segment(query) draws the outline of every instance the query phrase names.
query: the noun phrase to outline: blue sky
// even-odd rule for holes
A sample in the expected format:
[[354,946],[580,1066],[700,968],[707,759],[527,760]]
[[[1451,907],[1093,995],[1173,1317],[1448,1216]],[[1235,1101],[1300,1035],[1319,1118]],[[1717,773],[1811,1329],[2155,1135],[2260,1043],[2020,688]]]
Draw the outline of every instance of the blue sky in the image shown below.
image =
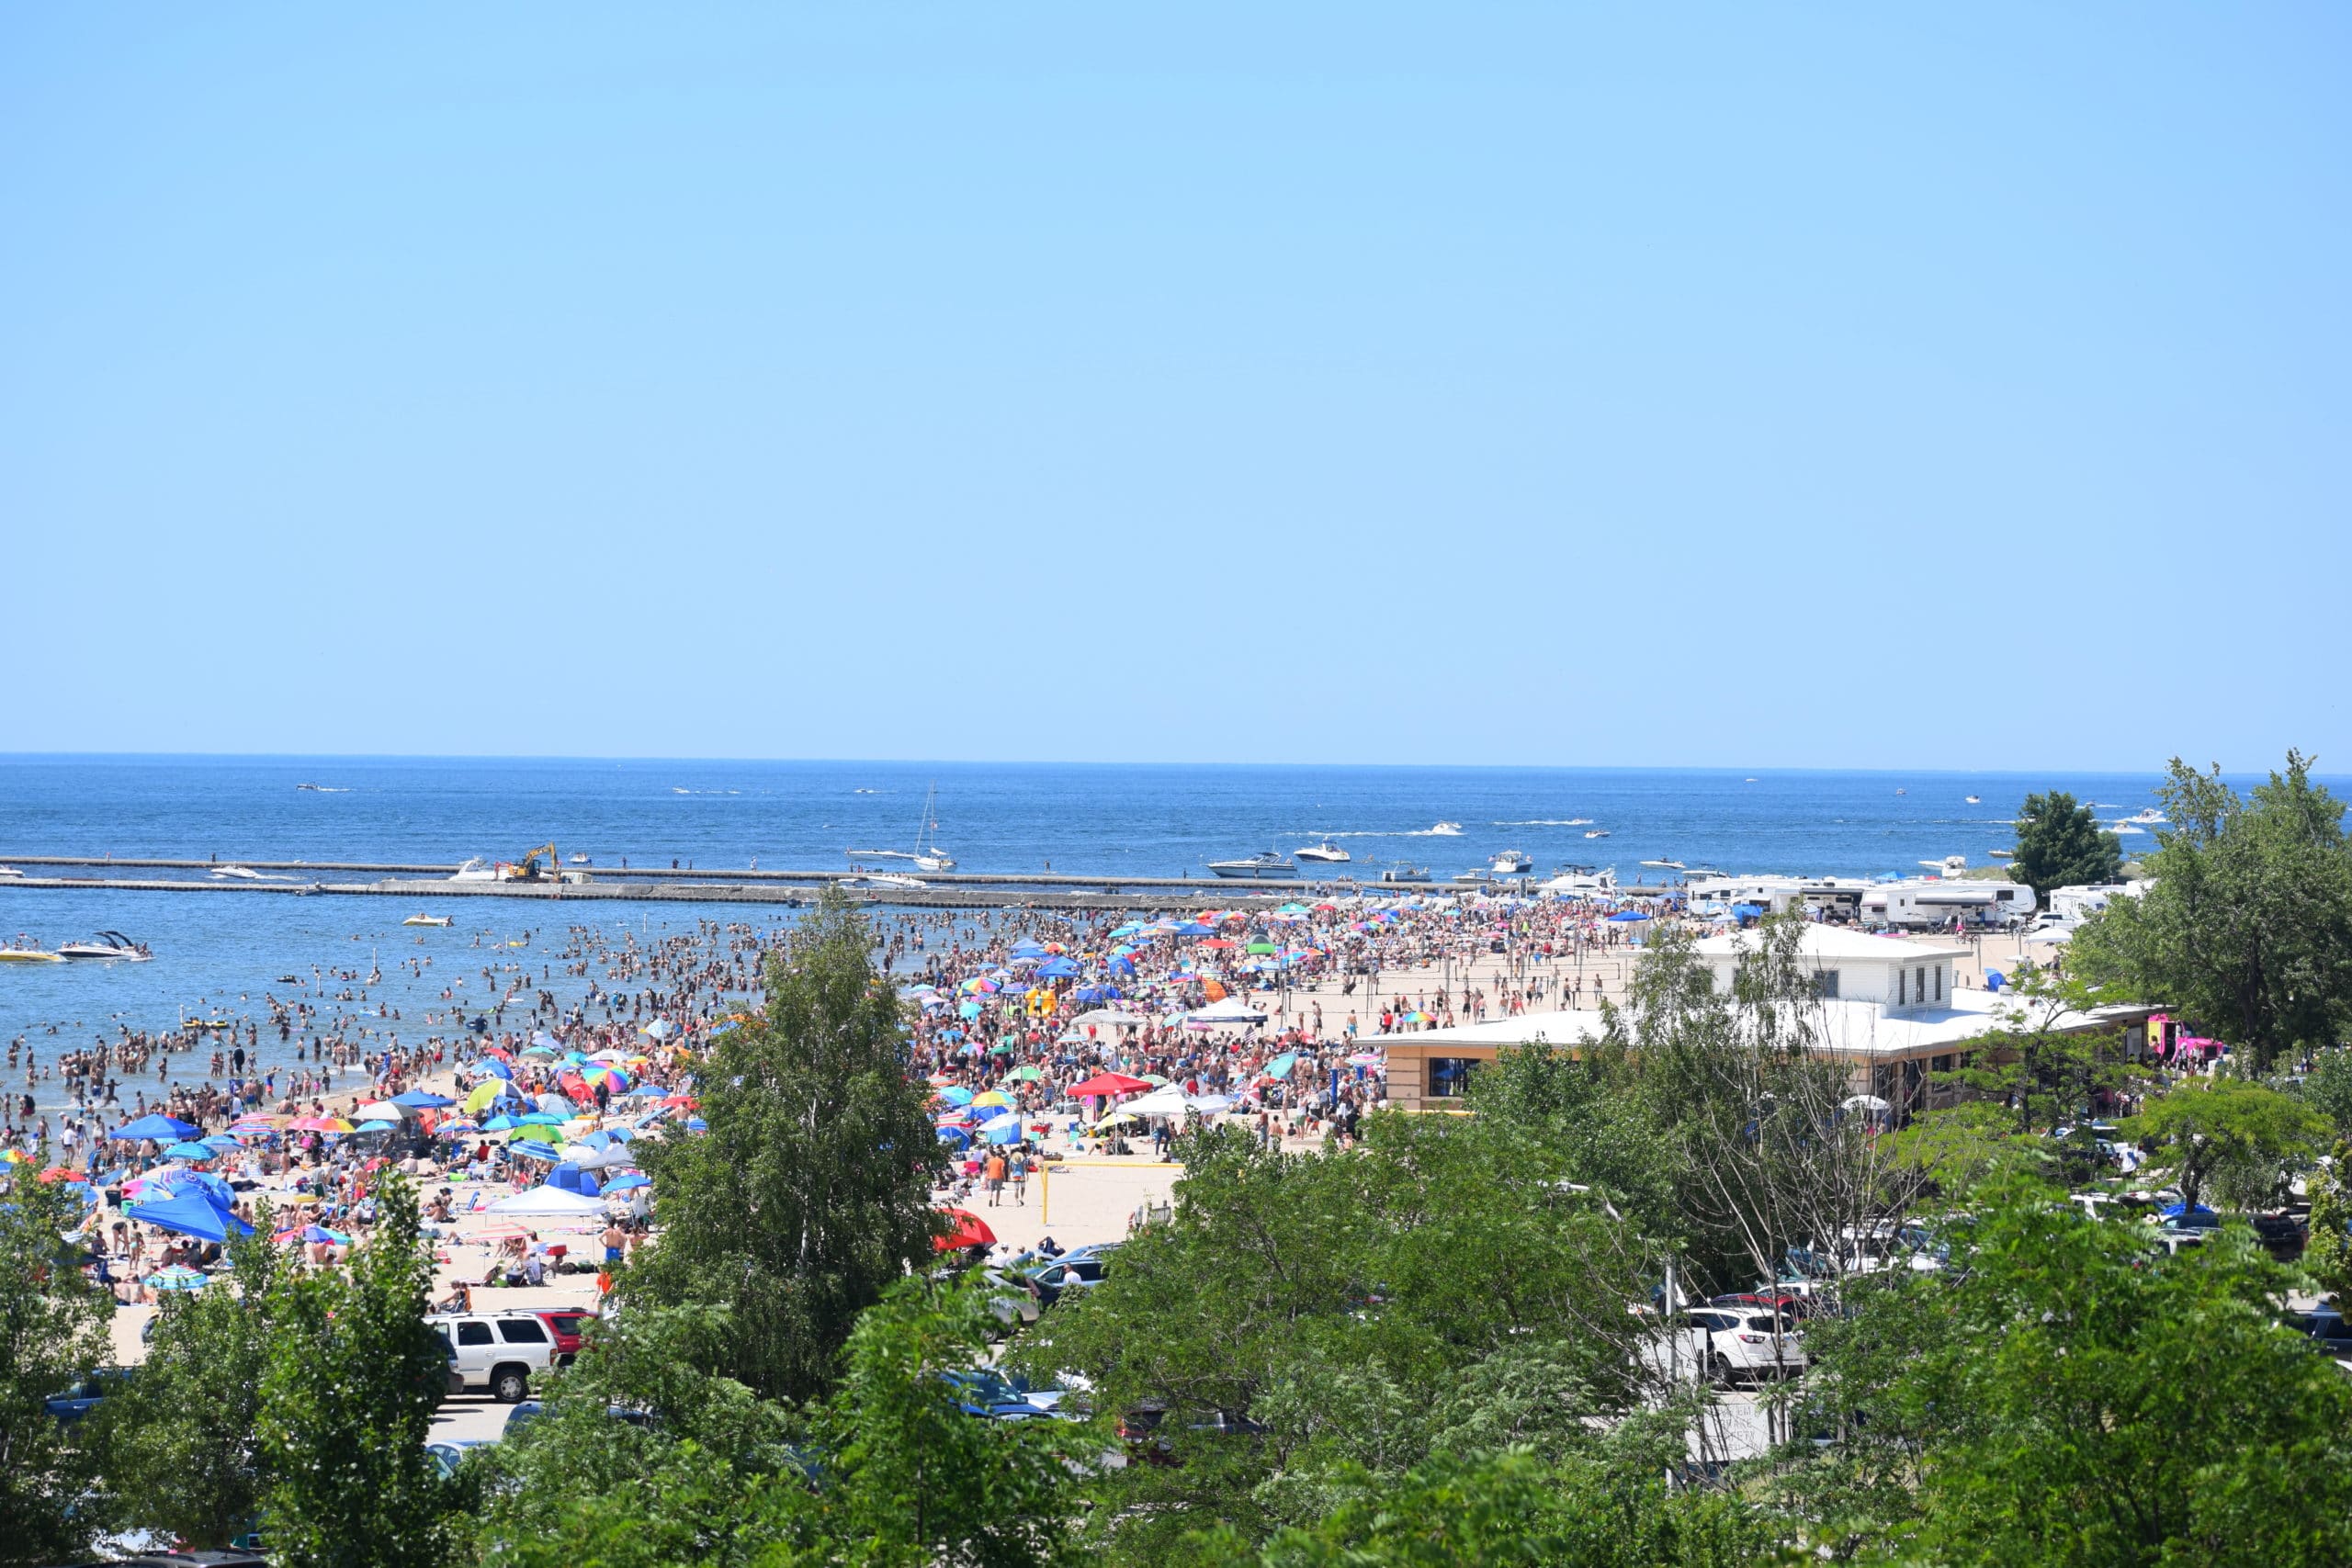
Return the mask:
[[0,20],[0,576],[16,675],[0,712],[0,749],[2153,769],[2173,751],[2258,770],[2296,743],[2341,766],[2352,278],[2352,13],[2328,6],[1400,6],[1350,5],[617,6],[7,8]]

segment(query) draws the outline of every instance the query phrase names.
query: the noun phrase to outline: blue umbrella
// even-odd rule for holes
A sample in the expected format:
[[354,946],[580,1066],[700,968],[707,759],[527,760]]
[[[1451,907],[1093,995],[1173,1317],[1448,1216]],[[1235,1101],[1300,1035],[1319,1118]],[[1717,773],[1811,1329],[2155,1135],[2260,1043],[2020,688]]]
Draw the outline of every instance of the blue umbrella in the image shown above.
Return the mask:
[[1640,921],[1652,918],[1646,912],[1632,909],[1624,909],[1607,917],[1608,920],[1615,922]]
[[211,1242],[225,1242],[232,1235],[251,1235],[254,1228],[202,1194],[173,1197],[156,1203],[129,1205],[123,1211],[125,1217]]
[[355,1128],[355,1133],[365,1134],[390,1132],[397,1130],[397,1124],[392,1122],[380,1120],[374,1120],[360,1124]]
[[420,1089],[413,1089],[394,1097],[392,1103],[411,1109],[435,1109],[446,1108],[458,1102],[453,1100]]
[[1080,966],[1066,958],[1057,957],[1038,965],[1034,972],[1037,976],[1051,978],[1072,977],[1080,974]]
[[617,1176],[604,1184],[604,1190],[608,1193],[629,1190],[652,1185],[650,1179],[638,1172],[629,1172]]
[[530,1139],[521,1139],[509,1145],[510,1153],[531,1158],[553,1161],[559,1157],[558,1151],[545,1142]]
[[935,1130],[940,1142],[958,1147],[966,1146],[970,1141],[970,1134],[963,1129],[953,1127],[942,1127]]
[[503,1079],[511,1080],[514,1075],[511,1067],[504,1062],[494,1057],[484,1064],[485,1070],[492,1075]]
[[169,1160],[209,1161],[219,1157],[218,1151],[200,1143],[176,1142],[163,1149],[163,1156]]
[[959,1005],[958,1011],[960,1016],[967,1019],[975,1019],[980,1016],[983,1010],[979,1003],[967,1000]]
[[123,1140],[152,1140],[160,1144],[195,1138],[201,1131],[198,1127],[161,1113],[152,1113],[109,1132],[109,1138]]
[[1005,1145],[1020,1142],[1023,1135],[1022,1126],[1016,1118],[995,1122],[982,1129],[979,1135],[983,1142],[993,1145]]
[[233,1135],[224,1133],[217,1134],[201,1140],[202,1145],[206,1147],[225,1152],[236,1150],[241,1146],[238,1140]]

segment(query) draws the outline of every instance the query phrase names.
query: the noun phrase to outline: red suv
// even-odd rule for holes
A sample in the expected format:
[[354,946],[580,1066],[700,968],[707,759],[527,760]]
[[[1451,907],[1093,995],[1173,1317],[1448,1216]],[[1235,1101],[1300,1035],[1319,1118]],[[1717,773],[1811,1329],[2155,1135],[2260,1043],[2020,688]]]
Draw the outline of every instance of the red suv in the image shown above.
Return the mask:
[[553,1359],[557,1366],[570,1366],[582,1346],[582,1325],[594,1314],[575,1309],[538,1310],[535,1314],[541,1318],[554,1340]]

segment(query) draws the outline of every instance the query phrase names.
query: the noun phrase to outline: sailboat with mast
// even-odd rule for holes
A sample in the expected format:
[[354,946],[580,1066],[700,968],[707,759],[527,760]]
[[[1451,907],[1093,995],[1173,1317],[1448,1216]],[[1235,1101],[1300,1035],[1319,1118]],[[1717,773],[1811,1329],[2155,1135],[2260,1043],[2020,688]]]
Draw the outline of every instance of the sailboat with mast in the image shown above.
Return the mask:
[[909,852],[889,850],[851,849],[845,852],[854,860],[886,859],[910,861],[920,870],[929,872],[953,871],[957,863],[935,840],[937,824],[933,818],[937,787],[934,783],[928,790],[914,847]]

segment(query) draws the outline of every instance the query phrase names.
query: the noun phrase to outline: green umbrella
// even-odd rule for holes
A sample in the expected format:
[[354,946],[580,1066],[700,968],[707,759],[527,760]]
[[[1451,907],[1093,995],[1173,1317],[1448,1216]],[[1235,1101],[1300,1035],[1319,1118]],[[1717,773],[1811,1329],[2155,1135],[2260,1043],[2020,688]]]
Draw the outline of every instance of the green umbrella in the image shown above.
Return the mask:
[[1275,944],[1266,942],[1254,942],[1248,944],[1246,951],[1251,954],[1274,954],[1278,950]]

